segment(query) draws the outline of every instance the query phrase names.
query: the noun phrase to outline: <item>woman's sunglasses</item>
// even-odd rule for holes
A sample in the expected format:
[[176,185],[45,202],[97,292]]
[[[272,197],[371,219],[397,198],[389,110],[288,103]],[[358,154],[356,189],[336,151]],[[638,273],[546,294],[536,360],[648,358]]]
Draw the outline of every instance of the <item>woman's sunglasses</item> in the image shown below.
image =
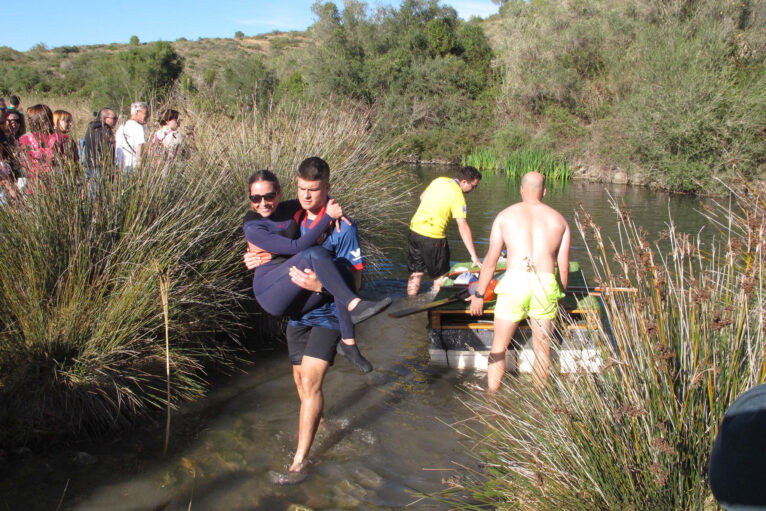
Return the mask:
[[278,192],[270,192],[262,195],[254,194],[249,196],[250,201],[255,204],[261,203],[262,199],[265,199],[267,202],[272,201],[276,198]]

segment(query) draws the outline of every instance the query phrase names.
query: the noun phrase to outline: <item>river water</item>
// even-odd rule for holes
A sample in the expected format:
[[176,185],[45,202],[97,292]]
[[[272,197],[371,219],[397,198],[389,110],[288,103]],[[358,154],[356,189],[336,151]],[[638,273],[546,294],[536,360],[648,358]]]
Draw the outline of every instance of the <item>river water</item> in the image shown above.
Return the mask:
[[[370,375],[360,374],[339,356],[324,383],[326,424],[320,431],[312,451],[311,477],[299,486],[279,487],[271,484],[271,471],[284,471],[295,448],[299,404],[285,350],[254,354],[241,374],[217,380],[207,398],[184,406],[174,414],[168,453],[163,457],[164,423],[115,438],[44,452],[7,452],[0,482],[0,510],[58,509],[67,510],[287,510],[292,504],[317,509],[447,509],[445,504],[421,496],[443,489],[461,465],[476,467],[477,463],[467,452],[468,446],[449,426],[470,416],[461,402],[465,382],[483,384],[482,375],[462,374],[429,366],[424,313],[396,320],[382,314],[359,326],[357,339],[362,350],[376,368]],[[699,200],[684,196],[673,196],[641,188],[577,182],[551,188],[545,200],[572,221],[580,202],[608,236],[614,234],[615,216],[609,204],[610,197],[632,209],[634,218],[649,231],[651,239],[666,228],[670,214],[680,231],[695,233],[706,223],[697,212]],[[467,196],[468,217],[480,256],[485,252],[492,219],[499,210],[518,200],[518,184],[500,176],[486,176],[477,190]],[[399,300],[392,309],[429,302],[427,293],[414,298],[405,298],[406,250],[400,247],[388,250],[384,262],[366,285],[366,295],[391,295]],[[403,223],[415,211],[417,196],[433,177],[452,174],[450,169],[430,167],[412,171],[417,183],[412,202],[401,209]],[[453,221],[448,232],[454,260],[468,260]],[[587,256],[584,243],[573,230],[572,259],[584,262]]]

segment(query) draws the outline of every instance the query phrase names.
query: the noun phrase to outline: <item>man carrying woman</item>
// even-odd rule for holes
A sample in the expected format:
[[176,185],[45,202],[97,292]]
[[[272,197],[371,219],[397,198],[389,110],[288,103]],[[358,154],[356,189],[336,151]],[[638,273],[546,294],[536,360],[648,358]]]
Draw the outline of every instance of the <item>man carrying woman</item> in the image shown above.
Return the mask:
[[[353,333],[345,333],[341,342],[340,326],[336,312],[341,305],[336,302],[323,305],[298,317],[292,317],[287,328],[288,349],[293,369],[293,376],[301,403],[299,424],[298,443],[293,461],[286,473],[276,475],[273,481],[279,484],[293,484],[305,479],[309,451],[322,416],[324,400],[322,386],[325,374],[333,362],[336,350],[348,358],[360,371],[367,372],[373,368],[361,355],[356,347]],[[329,197],[329,166],[322,158],[311,157],[300,164],[298,174],[298,193],[301,210],[293,217],[297,220],[299,230],[305,235],[316,228],[320,228],[324,218],[332,206]],[[364,266],[355,225],[344,218],[320,236],[319,240],[329,252],[353,289],[358,289],[361,281],[361,270]],[[323,288],[314,271],[299,264],[290,266],[288,274],[293,283],[309,291],[320,292]],[[263,259],[254,250],[245,254],[244,260],[249,269],[257,267]],[[388,298],[381,303],[391,303]]]

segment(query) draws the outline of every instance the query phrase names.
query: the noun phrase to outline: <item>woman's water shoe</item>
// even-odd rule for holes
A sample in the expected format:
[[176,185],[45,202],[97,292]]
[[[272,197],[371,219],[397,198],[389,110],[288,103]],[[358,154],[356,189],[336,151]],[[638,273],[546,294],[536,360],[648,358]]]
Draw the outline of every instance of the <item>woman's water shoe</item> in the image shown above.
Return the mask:
[[357,324],[370,318],[387,308],[392,302],[391,298],[387,297],[377,301],[361,300],[354,309],[350,311],[350,314],[353,324]]

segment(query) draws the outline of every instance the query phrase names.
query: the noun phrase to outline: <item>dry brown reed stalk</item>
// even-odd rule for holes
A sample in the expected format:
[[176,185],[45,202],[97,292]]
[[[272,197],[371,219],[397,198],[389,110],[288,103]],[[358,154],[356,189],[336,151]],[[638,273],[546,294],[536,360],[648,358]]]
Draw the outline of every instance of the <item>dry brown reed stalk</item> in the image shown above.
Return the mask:
[[170,370],[170,357],[168,304],[169,282],[167,273],[160,271],[158,266],[155,262],[155,269],[159,274],[159,289],[162,306],[162,310],[164,323],[165,352],[166,390],[166,423],[165,436],[163,448],[163,456],[167,455],[167,451],[170,435],[171,413],[171,393]]
[[587,244],[598,283],[609,286],[635,286],[639,292],[603,294],[603,328],[590,334],[590,342],[600,349],[604,363],[598,374],[552,374],[548,388],[538,393],[517,382],[508,382],[493,400],[473,393],[466,401],[475,414],[473,425],[459,425],[458,430],[474,440],[483,468],[468,474],[465,495],[472,504],[458,503],[458,508],[471,509],[488,505],[500,509],[702,509],[711,504],[706,478],[708,456],[724,412],[737,396],[763,380],[766,322],[763,279],[766,224],[762,195],[732,190],[732,205],[721,203],[704,213],[720,230],[721,238],[709,244],[676,230],[671,219],[668,230],[653,244],[647,238],[647,233],[634,223],[628,211],[615,206],[620,235],[611,242],[612,258],[598,228],[583,212],[578,215],[578,227]]

